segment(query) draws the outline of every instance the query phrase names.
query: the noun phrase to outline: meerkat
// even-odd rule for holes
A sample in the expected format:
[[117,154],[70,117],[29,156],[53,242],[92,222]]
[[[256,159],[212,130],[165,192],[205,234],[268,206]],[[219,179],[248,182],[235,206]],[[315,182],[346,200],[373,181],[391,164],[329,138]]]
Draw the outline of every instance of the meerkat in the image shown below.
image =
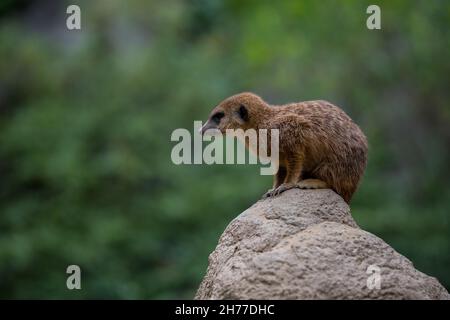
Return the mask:
[[274,177],[273,187],[263,197],[274,197],[291,188],[313,189],[331,188],[348,203],[356,190],[366,167],[368,147],[367,140],[363,132],[342,109],[324,100],[307,101],[282,105],[270,105],[257,95],[248,92],[235,95],[226,99],[213,109],[207,121],[200,130],[202,134],[211,129],[217,129],[225,135],[227,129],[269,129],[279,129],[279,165],[278,170]]

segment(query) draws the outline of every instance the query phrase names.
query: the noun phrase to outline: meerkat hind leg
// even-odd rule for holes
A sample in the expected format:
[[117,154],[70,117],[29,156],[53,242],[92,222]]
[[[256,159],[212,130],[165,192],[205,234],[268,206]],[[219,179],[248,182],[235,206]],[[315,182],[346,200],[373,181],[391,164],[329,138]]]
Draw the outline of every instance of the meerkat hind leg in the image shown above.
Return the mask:
[[304,179],[306,180],[302,180],[297,183],[297,187],[301,189],[324,189],[329,188],[327,184],[323,181],[318,179]]

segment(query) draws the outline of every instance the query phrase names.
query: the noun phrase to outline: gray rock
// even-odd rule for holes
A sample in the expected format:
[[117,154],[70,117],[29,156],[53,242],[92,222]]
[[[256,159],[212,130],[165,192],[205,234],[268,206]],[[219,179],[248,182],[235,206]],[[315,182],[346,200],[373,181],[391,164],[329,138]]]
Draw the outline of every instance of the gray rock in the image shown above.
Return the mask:
[[293,189],[285,192],[277,197],[261,200],[234,219],[228,226],[222,235],[216,248],[209,257],[209,267],[196,295],[195,299],[450,299],[450,295],[436,279],[416,270],[411,262],[376,236],[359,228],[351,216],[349,207],[342,198],[330,190],[305,190]]

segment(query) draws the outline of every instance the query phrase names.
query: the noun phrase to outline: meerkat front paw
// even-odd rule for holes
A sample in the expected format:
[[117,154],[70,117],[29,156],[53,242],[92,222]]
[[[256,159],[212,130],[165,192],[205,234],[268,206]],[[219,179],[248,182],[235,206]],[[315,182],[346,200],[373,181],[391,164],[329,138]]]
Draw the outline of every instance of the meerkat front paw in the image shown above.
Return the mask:
[[274,188],[269,189],[266,193],[262,194],[264,195],[260,198],[262,199],[265,199],[270,197],[272,196],[272,192],[276,189]]
[[271,192],[271,196],[275,196],[279,195],[284,192],[291,189],[296,188],[298,188],[297,184],[291,183],[284,183],[282,184]]

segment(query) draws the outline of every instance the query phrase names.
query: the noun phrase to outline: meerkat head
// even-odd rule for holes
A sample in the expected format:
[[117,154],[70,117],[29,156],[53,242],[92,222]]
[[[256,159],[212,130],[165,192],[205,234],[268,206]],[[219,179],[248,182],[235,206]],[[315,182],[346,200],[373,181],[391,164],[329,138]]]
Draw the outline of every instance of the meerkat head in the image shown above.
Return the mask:
[[263,101],[260,97],[252,93],[240,93],[226,99],[213,109],[207,121],[200,130],[201,135],[202,134],[211,129],[208,133],[213,133],[215,129],[219,131],[223,134],[225,134],[227,129],[242,129],[244,130],[256,127],[257,118],[264,108],[268,107],[267,103]]

